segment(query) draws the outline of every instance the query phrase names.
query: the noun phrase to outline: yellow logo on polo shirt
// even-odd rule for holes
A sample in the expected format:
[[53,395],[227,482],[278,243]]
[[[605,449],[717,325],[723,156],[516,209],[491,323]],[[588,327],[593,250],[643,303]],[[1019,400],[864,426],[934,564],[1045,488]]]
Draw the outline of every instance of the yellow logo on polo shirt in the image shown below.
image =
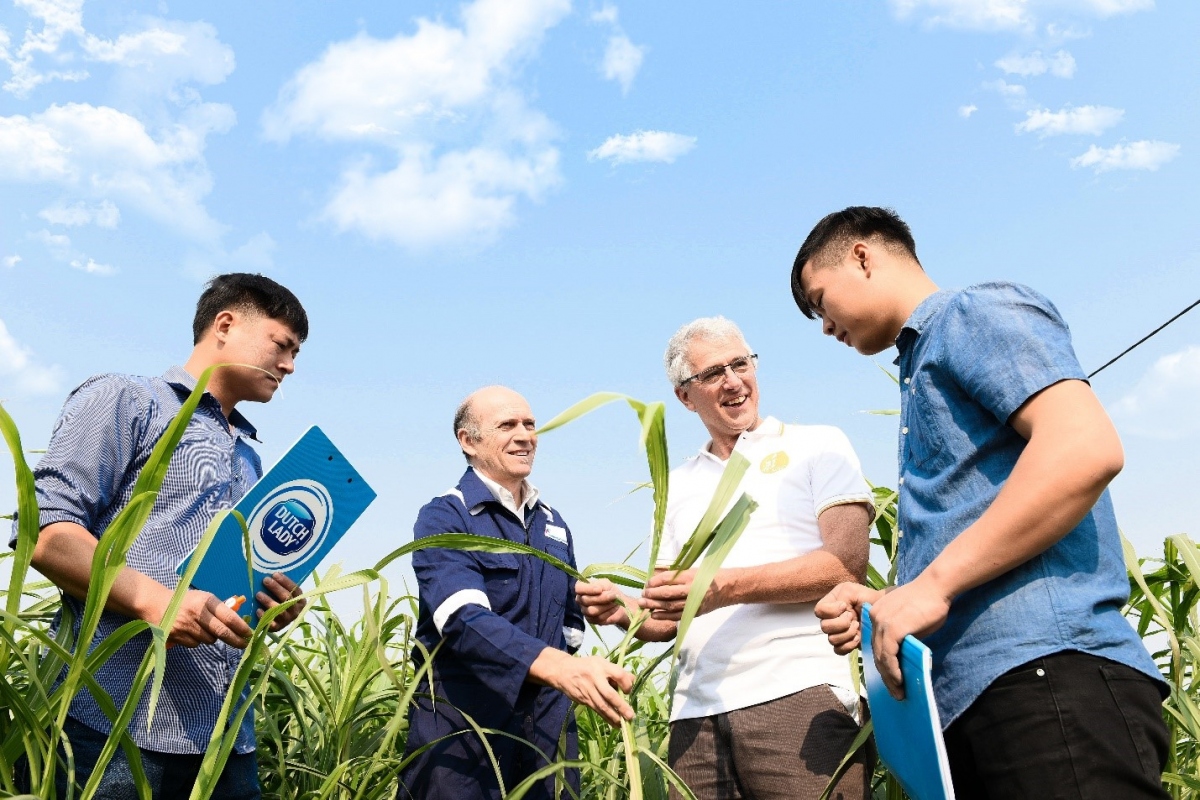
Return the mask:
[[778,451],[767,456],[760,462],[760,469],[763,474],[770,474],[780,471],[787,467],[789,463],[789,458],[786,452],[782,451]]

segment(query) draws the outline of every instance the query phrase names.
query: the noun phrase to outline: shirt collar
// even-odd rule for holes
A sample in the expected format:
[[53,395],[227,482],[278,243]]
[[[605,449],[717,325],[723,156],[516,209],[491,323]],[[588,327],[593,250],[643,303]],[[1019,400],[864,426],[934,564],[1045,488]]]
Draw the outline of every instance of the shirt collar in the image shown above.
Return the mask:
[[[896,339],[897,350],[902,350],[914,339],[919,336],[930,319],[942,309],[954,293],[952,290],[939,290],[925,298],[913,311],[902,327]],[[899,364],[899,353],[893,363]]]
[[[753,430],[745,431],[739,436],[738,445],[743,441],[755,441],[782,435],[784,431],[784,424],[772,416],[768,416]],[[711,439],[701,448],[700,456],[722,464],[727,463],[720,459],[711,452],[712,441]],[[737,446],[735,443],[735,451]]]
[[[173,365],[162,374],[162,379],[169,384],[189,394],[196,387],[198,380],[183,367],[179,365]],[[248,422],[238,410],[233,409],[227,421],[242,435],[254,441],[258,441],[256,428]],[[205,396],[211,398],[216,403],[216,398],[206,391]]]
[[523,509],[533,509],[539,502],[539,490],[527,480],[523,480],[524,501],[520,507],[517,506],[515,498],[511,492],[472,467],[469,467],[458,487],[463,493],[465,506],[472,512],[483,503],[496,501],[520,519],[524,518]]

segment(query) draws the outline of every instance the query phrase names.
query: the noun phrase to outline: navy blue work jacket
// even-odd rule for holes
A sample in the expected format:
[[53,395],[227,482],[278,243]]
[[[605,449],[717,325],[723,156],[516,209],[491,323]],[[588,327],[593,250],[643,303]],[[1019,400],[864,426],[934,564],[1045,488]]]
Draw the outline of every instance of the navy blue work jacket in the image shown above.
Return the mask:
[[[419,586],[418,640],[428,652],[440,644],[429,678],[422,679],[418,692],[438,698],[419,697],[411,714],[407,751],[413,754],[426,744],[437,743],[420,754],[401,775],[405,789],[415,798],[500,798],[492,768],[474,733],[450,735],[469,727],[458,712],[468,715],[481,727],[501,730],[534,745],[534,749],[506,737],[487,737],[509,788],[556,756],[572,759],[577,751],[569,698],[556,690],[526,682],[530,665],[547,646],[574,653],[583,639],[583,617],[574,597],[574,580],[560,569],[529,555],[432,548],[414,552],[413,564]],[[500,504],[470,467],[455,488],[421,508],[415,527],[415,539],[442,533],[462,532],[527,544],[575,567],[572,535],[558,512],[539,500],[519,518]],[[530,797],[551,797],[551,778]],[[567,730],[567,752],[557,753],[560,735]],[[420,648],[414,648],[413,659],[418,667],[425,662]],[[578,774],[564,776],[577,788]]]

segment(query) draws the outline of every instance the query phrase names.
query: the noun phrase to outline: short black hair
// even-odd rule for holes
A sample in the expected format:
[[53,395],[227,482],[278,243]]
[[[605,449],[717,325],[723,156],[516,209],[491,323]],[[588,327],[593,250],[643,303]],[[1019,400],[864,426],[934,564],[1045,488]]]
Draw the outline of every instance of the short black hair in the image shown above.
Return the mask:
[[197,303],[193,326],[194,344],[199,342],[211,326],[216,315],[222,311],[233,309],[256,312],[286,324],[302,343],[308,337],[308,320],[305,310],[295,295],[285,287],[275,281],[260,274],[246,273],[228,273],[213,277],[207,284]]
[[[890,249],[902,252],[918,262],[915,243],[910,227],[892,209],[879,207],[852,206],[826,216],[817,223],[803,243],[795,259],[791,275],[791,287],[794,300],[802,313],[811,320],[817,318],[804,294],[801,284],[801,271],[806,264],[827,254],[837,246],[848,247],[852,240],[878,238]],[[817,269],[825,264],[813,264]]]

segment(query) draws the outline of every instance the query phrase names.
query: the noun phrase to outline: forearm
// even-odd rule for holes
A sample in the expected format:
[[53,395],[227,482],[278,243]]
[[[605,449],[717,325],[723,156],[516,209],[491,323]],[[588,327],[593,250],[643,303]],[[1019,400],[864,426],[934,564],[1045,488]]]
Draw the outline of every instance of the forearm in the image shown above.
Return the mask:
[[852,572],[842,560],[827,550],[819,549],[804,555],[783,561],[752,567],[720,569],[714,578],[714,591],[721,606],[754,603],[803,603],[816,602],[838,585],[847,582],[861,582],[863,575]]
[[[635,632],[635,637],[645,642],[664,642],[673,640],[677,633],[678,623],[670,620],[658,620],[647,618],[640,625]],[[628,628],[628,624],[621,627]]]
[[[644,618],[633,635],[640,640],[648,642],[662,642],[674,640],[677,630],[677,623],[669,620],[655,620],[644,614]],[[612,615],[604,624],[613,624],[627,631],[631,625],[630,609],[640,610],[636,599],[618,591],[620,601]]]
[[[69,521],[49,524],[41,531],[32,559],[33,567],[72,597],[85,601],[89,590],[91,565],[97,548],[97,540],[83,527]],[[104,608],[131,618],[144,620],[154,623],[159,622],[172,594],[171,590],[149,577],[129,567],[124,567],[116,577]]]

